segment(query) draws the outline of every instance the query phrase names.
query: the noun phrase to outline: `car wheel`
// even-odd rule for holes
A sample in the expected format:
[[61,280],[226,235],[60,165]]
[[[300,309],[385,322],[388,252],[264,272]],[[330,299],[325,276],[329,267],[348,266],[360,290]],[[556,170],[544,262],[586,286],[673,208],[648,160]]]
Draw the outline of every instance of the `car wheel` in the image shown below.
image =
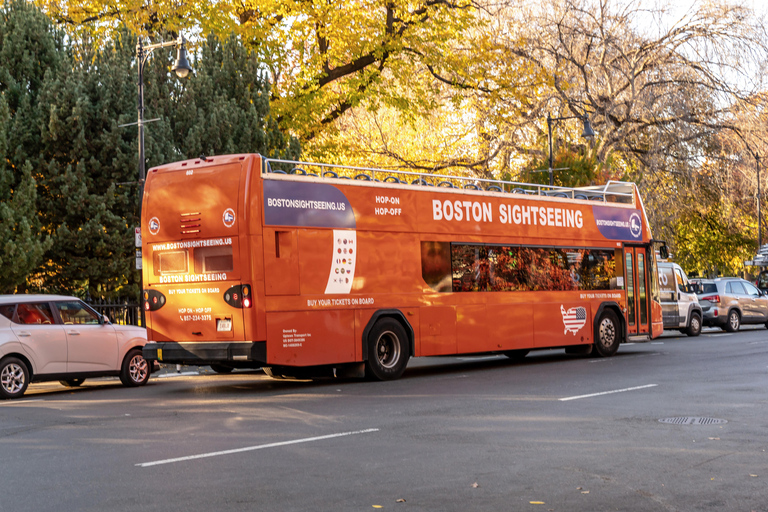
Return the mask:
[[601,315],[595,327],[595,343],[594,341],[595,352],[602,357],[609,357],[614,355],[617,351],[621,342],[622,336],[618,319],[616,313],[610,309],[606,309]]
[[729,313],[728,319],[725,325],[725,330],[729,332],[735,332],[739,330],[740,324],[740,316],[737,310],[731,310]]
[[19,359],[14,357],[5,357],[0,363],[0,398],[9,399],[20,398],[25,392],[29,383],[29,371],[25,363]]
[[213,364],[209,367],[215,372],[221,374],[227,374],[232,372],[234,368],[227,366],[215,364]]
[[140,349],[132,349],[126,356],[123,362],[120,375],[120,379],[123,385],[131,387],[140,386],[146,384],[150,376],[150,367],[148,363],[144,358]]
[[63,385],[67,387],[78,387],[87,379],[81,378],[77,379],[73,379],[63,380],[58,381]]
[[694,312],[691,317],[691,320],[689,325],[685,332],[687,335],[692,337],[699,336],[701,332],[701,319],[699,315]]
[[373,327],[367,339],[368,349],[368,357],[366,363],[366,376],[376,380],[393,380],[399,378],[405,370],[410,356],[407,334],[401,323],[392,318],[386,317],[377,321]]

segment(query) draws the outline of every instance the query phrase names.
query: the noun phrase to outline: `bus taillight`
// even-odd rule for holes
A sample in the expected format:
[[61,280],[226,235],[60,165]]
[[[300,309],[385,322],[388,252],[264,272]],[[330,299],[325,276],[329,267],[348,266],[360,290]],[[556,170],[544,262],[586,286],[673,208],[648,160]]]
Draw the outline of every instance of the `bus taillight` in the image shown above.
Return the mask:
[[249,285],[235,285],[224,292],[224,299],[226,303],[233,307],[240,308],[248,308],[252,307],[251,289]]
[[163,307],[166,303],[166,299],[164,295],[158,291],[154,290],[144,290],[142,296],[143,302],[143,306],[145,311],[155,311]]

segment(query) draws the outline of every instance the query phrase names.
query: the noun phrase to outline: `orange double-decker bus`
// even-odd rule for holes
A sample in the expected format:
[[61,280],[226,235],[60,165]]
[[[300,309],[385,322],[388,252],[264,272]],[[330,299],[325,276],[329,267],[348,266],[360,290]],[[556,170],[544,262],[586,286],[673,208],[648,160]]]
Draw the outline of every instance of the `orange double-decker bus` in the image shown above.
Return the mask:
[[401,377],[410,357],[497,353],[517,359],[536,349],[566,348],[566,352],[610,356],[633,335],[658,336],[663,330],[654,242],[636,185],[615,181],[599,187],[570,188],[267,159],[254,153],[182,161],[151,169],[147,176],[142,212],[144,306],[149,343],[144,347],[144,358],[170,363],[212,366],[216,371],[262,367],[271,376],[354,375],[386,380]]

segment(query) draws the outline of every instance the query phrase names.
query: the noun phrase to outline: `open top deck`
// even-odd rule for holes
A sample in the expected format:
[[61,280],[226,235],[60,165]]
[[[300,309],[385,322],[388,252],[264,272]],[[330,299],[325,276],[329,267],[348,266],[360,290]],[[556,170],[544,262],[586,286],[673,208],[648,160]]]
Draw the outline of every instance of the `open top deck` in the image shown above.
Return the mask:
[[454,175],[401,171],[377,168],[349,166],[311,162],[263,158],[262,174],[278,174],[311,177],[327,180],[357,180],[411,186],[434,187],[503,193],[521,194],[627,204],[633,204],[635,184],[630,182],[610,181],[604,185],[579,187],[563,187],[521,182],[487,179]]

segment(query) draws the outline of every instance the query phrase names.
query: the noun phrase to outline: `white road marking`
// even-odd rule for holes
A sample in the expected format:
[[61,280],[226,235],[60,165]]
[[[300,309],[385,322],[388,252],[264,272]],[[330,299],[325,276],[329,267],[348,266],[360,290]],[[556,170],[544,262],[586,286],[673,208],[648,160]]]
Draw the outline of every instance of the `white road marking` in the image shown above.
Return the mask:
[[233,454],[262,449],[316,441],[353,435],[375,432],[379,431],[378,427],[364,430],[339,433],[321,436],[267,444],[241,448],[201,454],[156,461],[134,464],[139,467],[147,467],[204,458]]
[[0,407],[2,405],[16,405],[29,403],[43,401],[42,399],[27,399],[29,400],[24,400],[18,401],[20,400],[13,401],[9,401],[2,403],[0,403]]
[[732,333],[722,333],[720,334],[709,334],[708,337],[718,337],[731,336],[734,334]]
[[655,384],[649,384],[646,385],[616,390],[602,392],[584,395],[563,398],[557,399],[560,401],[567,401],[579,399],[599,396],[630,391],[649,388],[654,387],[659,385]]

